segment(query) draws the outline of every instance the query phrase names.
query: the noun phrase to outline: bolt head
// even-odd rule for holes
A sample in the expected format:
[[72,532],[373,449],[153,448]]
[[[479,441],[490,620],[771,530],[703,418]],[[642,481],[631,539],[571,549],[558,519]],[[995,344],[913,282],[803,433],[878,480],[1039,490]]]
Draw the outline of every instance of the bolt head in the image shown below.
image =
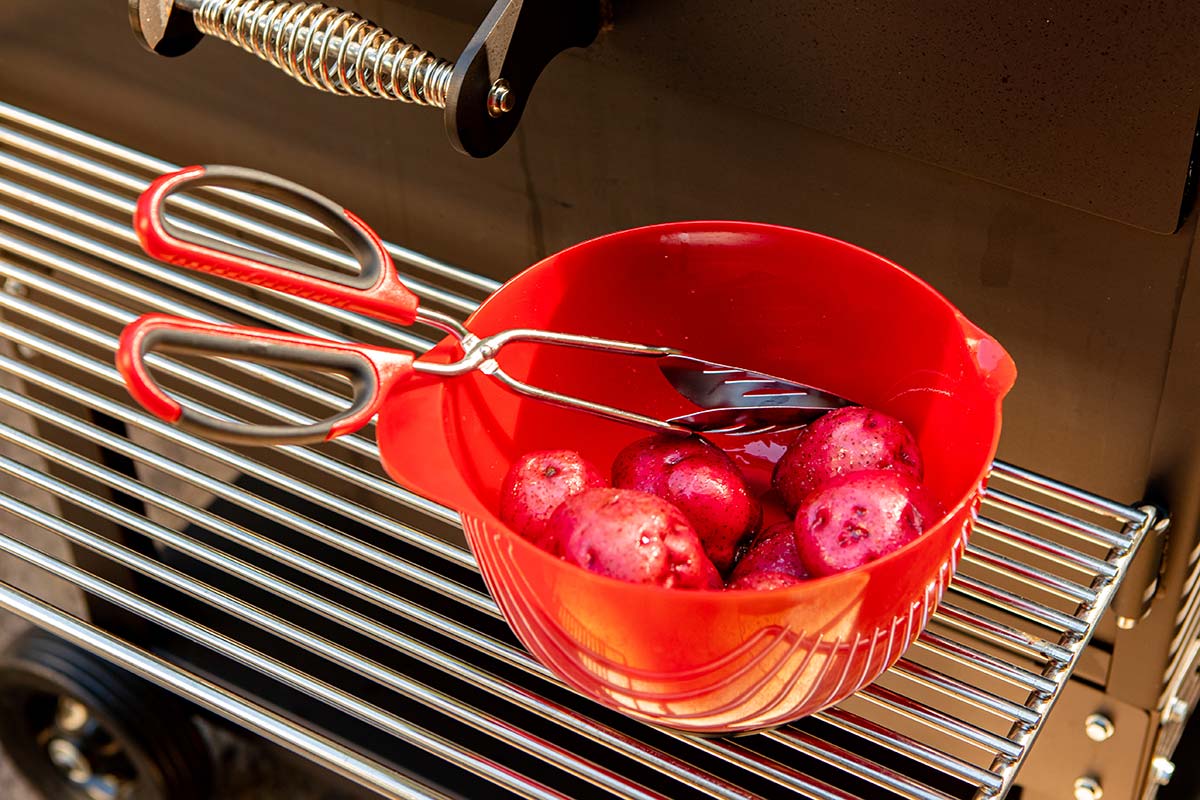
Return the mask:
[[1100,800],[1103,796],[1103,789],[1097,778],[1090,776],[1083,776],[1076,779],[1074,783],[1074,796],[1075,800]]
[[1157,786],[1165,786],[1172,780],[1175,769],[1175,764],[1169,759],[1163,756],[1155,756],[1151,762],[1151,779]]
[[493,117],[499,117],[513,110],[515,106],[515,97],[508,82],[503,79],[499,79],[492,86],[487,98],[487,106],[489,114]]
[[90,716],[87,707],[72,698],[62,696],[59,701],[57,719],[58,726],[65,731],[79,731],[88,723]]
[[68,779],[76,783],[86,783],[92,776],[92,771],[89,763],[74,743],[62,738],[53,738],[47,744],[47,752],[52,763],[66,774]]
[[75,765],[79,757],[79,753],[76,747],[70,742],[64,739],[58,738],[50,740],[47,744],[47,752],[52,762],[57,766],[64,768],[69,768]]
[[1186,719],[1190,709],[1187,701],[1177,697],[1170,701],[1166,710],[1166,722],[1175,723],[1181,722]]
[[1085,718],[1085,733],[1089,739],[1095,742],[1104,742],[1113,736],[1115,732],[1115,726],[1111,720],[1106,715],[1098,713],[1094,713]]

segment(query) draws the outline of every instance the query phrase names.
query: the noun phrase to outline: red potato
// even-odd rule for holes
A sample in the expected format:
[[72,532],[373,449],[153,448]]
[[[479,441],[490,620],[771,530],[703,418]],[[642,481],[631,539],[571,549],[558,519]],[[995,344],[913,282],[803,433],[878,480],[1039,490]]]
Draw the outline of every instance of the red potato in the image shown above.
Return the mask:
[[499,518],[518,533],[544,549],[552,549],[545,539],[545,529],[554,510],[568,497],[592,488],[606,487],[608,483],[604,475],[577,452],[569,450],[533,451],[519,458],[510,468],[501,486]]
[[551,516],[546,535],[564,559],[595,573],[631,582],[683,589],[723,589],[723,583],[718,572],[705,553],[696,533],[680,511],[662,499],[646,493],[627,490],[598,488],[568,497]]
[[731,590],[744,590],[767,591],[785,588],[803,583],[803,579],[786,573],[778,572],[753,572],[745,575],[730,583],[727,588]]
[[861,566],[896,550],[914,539],[943,516],[940,504],[910,477],[895,470],[870,470],[851,473],[833,479],[804,499],[797,512],[794,529],[798,553],[809,573],[815,576],[831,575]]
[[726,572],[732,566],[738,544],[760,524],[762,512],[744,477],[726,453],[701,438],[657,435],[633,442],[619,453],[613,465],[613,487],[655,494],[679,508],[695,529],[709,557],[719,570]]
[[808,578],[808,573],[800,558],[791,522],[779,522],[761,531],[737,562],[729,576],[730,585],[757,574],[783,574],[799,579]]
[[794,514],[805,497],[838,476],[861,470],[888,469],[910,477],[919,482],[923,475],[923,461],[914,437],[901,421],[882,412],[863,407],[848,407],[828,412],[802,430],[776,465],[772,482],[781,495],[788,512]]

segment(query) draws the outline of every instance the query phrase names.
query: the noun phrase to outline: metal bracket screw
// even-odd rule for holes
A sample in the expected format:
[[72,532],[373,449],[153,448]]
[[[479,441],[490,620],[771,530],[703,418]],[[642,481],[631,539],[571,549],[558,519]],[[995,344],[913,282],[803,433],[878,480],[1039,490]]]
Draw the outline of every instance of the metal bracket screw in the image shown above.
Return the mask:
[[487,105],[489,116],[498,117],[511,111],[515,106],[515,98],[508,82],[503,79],[499,79],[492,85],[487,98]]
[[1163,756],[1157,756],[1152,759],[1150,767],[1150,778],[1156,786],[1166,786],[1171,780],[1175,771],[1175,764],[1169,759]]
[[1164,717],[1165,722],[1170,723],[1178,723],[1184,721],[1187,717],[1190,710],[1189,705],[1183,698],[1174,697],[1167,705]]
[[1076,779],[1074,783],[1074,796],[1075,800],[1100,800],[1103,796],[1103,789],[1098,779],[1090,776],[1084,776]]
[[1106,715],[1099,713],[1094,713],[1085,718],[1085,732],[1088,738],[1095,742],[1102,742],[1107,740],[1112,737],[1115,732],[1115,727],[1112,721]]

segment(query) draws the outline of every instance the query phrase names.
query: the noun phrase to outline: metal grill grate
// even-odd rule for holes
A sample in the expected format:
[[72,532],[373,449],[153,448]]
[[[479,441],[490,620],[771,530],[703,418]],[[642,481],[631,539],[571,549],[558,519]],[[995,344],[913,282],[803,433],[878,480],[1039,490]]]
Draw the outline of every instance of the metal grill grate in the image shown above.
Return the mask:
[[[370,436],[354,436],[315,448],[240,451],[208,442],[158,421],[129,404],[111,362],[119,328],[145,310],[277,326],[311,334],[427,348],[431,331],[404,331],[342,311],[177,271],[140,256],[128,221],[134,198],[151,177],[172,165],[0,103],[0,338],[12,346],[0,359],[0,444],[1,550],[152,622],[153,633],[135,645],[2,583],[0,604],[384,795],[403,797],[479,796],[660,798],[777,796],[781,789],[809,798],[896,797],[929,800],[1003,795],[1155,516],[998,463],[983,514],[956,581],[925,635],[887,675],[852,699],[793,726],[735,739],[693,738],[633,723],[567,691],[514,641],[487,595],[451,512],[386,480]],[[256,365],[197,364],[159,358],[156,370],[199,406],[214,398],[250,419],[262,414],[293,420],[343,403],[336,384],[313,386],[283,371]],[[283,207],[216,194],[178,204],[180,218],[217,236],[231,234],[349,266],[349,262]],[[463,315],[496,283],[394,246],[405,280],[432,306]],[[51,533],[74,547],[75,564],[9,534],[22,526]],[[32,491],[58,504],[52,513],[28,498]]]

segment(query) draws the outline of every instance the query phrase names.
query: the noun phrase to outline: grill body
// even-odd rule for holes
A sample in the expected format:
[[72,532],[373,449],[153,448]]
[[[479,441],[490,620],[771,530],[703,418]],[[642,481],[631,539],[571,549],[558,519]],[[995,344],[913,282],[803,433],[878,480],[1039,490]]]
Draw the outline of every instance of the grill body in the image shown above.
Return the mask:
[[[562,57],[545,74],[512,142],[491,160],[469,161],[446,147],[436,115],[317,94],[214,41],[175,61],[140,51],[114,8],[16,0],[0,11],[0,50],[9,64],[0,85],[0,267],[3,271],[3,400],[16,421],[3,431],[8,519],[35,532],[42,570],[0,603],[160,680],[215,679],[176,690],[380,791],[535,796],[755,796],[784,788],[804,796],[989,796],[1016,780],[1026,798],[1068,797],[1077,778],[1096,775],[1110,797],[1152,794],[1152,758],[1173,752],[1194,699],[1200,603],[1195,575],[1200,294],[1191,272],[1195,223],[1185,184],[1196,111],[1179,72],[1169,71],[1171,107],[1136,133],[1142,156],[1093,143],[1108,184],[1124,186],[1124,206],[1081,170],[1049,169],[1045,152],[987,154],[976,127],[957,131],[944,114],[936,136],[894,130],[901,99],[867,91],[869,71],[841,86],[855,120],[841,122],[827,99],[808,115],[787,103],[806,73],[786,74],[788,48],[759,41],[780,9],[730,12],[753,32],[729,26],[750,74],[771,69],[772,79],[717,101],[700,52],[717,31],[665,2],[631,10],[591,50]],[[163,269],[141,258],[128,230],[129,202],[146,180],[170,163],[240,163],[300,181],[353,207],[391,242],[415,290],[439,309],[463,317],[500,281],[549,252],[614,229],[679,218],[748,218],[814,230],[863,245],[914,270],[1010,349],[1022,374],[1006,406],[1001,459],[1069,482],[1050,484],[1001,466],[985,529],[931,632],[892,675],[847,705],[799,726],[742,741],[688,740],[636,726],[571,696],[514,644],[485,594],[451,512],[386,482],[367,438],[296,454],[216,450],[139,416],[111,377],[111,338],[130,313],[156,309],[199,313],[422,348],[433,338]],[[476,4],[363,3],[356,9],[394,30],[417,30],[434,52],[457,52],[484,10]],[[1155,591],[1150,615],[1130,629],[1091,609],[1127,571],[1136,593]],[[253,374],[250,385],[292,414],[327,408],[333,387],[303,392],[284,375]],[[190,217],[224,231],[262,220],[305,242],[314,233],[262,209],[191,208]],[[79,611],[92,628],[43,606],[49,573],[73,586],[98,578]],[[1132,542],[1156,536],[1147,503],[1169,511],[1173,521],[1160,580],[1153,546],[1128,559]],[[171,376],[198,399],[228,396],[225,388],[184,371]],[[1088,738],[1084,720],[1097,712],[1114,721],[1115,735],[1100,744]],[[879,118],[865,122],[863,92],[874,97]],[[206,586],[265,613],[213,599]],[[1141,179],[1120,184],[1118,162]]]

